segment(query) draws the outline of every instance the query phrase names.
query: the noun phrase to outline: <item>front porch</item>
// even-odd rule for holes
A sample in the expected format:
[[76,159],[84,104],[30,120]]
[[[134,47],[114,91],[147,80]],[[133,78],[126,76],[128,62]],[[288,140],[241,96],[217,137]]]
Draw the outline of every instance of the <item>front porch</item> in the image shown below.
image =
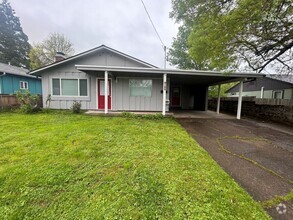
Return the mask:
[[[239,81],[240,85],[238,102],[237,119],[240,119],[241,113],[242,94],[243,82],[258,77],[262,77],[262,75],[249,73],[235,73],[225,74],[218,72],[208,71],[180,70],[152,68],[127,67],[82,65],[76,65],[77,69],[93,76],[100,76],[101,80],[94,96],[99,95],[97,99],[98,106],[104,106],[96,109],[103,111],[98,113],[110,114],[115,114],[122,111],[139,113],[136,112],[156,112],[160,111],[164,117],[169,111],[176,110],[186,110],[207,111],[208,99],[208,87],[212,85],[218,85],[218,104],[216,114],[220,115],[220,96],[221,84],[229,82]],[[136,90],[130,90],[139,88],[132,85],[139,86],[140,91]],[[108,99],[103,97],[109,97]],[[211,111],[209,114],[211,117]],[[133,82],[138,84],[133,84]],[[190,115],[190,117],[195,117]]]
[[[221,113],[217,114],[215,113],[217,112],[207,110],[207,111],[184,110],[183,110],[172,110],[168,112],[166,112],[165,116],[170,117],[179,118],[177,119],[187,118],[194,119],[198,118],[205,119],[235,119],[235,117],[231,115]],[[161,112],[141,112],[134,111],[130,112],[126,112],[128,113],[136,115],[152,115],[161,114]],[[105,115],[104,111],[95,110],[91,110],[86,112],[85,113],[85,114],[92,115]],[[120,116],[126,111],[108,111],[108,116]]]

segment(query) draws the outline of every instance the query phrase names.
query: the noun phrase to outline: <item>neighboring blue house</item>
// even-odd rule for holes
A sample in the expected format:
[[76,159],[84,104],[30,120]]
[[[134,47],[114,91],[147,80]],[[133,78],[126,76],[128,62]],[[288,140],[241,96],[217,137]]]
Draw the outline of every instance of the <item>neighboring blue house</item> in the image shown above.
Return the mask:
[[41,78],[37,77],[27,74],[29,70],[6,64],[2,63],[0,63],[0,94],[15,94],[17,90],[18,91],[23,91],[28,90],[33,94],[42,94]]

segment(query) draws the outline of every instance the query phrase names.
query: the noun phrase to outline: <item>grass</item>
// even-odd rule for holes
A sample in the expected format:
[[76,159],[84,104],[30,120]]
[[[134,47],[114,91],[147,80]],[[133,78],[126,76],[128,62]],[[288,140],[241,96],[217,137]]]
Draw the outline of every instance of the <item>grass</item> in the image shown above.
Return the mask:
[[270,219],[258,202],[256,202],[220,168],[204,150],[172,119],[151,120],[142,118],[103,117],[80,115],[75,115],[65,112],[27,115],[13,113],[0,113],[0,219],[179,219]]

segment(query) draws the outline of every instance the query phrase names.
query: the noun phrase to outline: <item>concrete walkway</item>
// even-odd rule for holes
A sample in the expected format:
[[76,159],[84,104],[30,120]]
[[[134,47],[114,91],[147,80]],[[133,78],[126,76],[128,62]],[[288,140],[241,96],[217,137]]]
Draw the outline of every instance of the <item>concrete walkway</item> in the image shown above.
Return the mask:
[[[276,196],[284,196],[293,191],[293,128],[247,119],[242,120],[230,119],[234,116],[223,116],[219,118],[211,117],[210,118],[194,116],[195,118],[187,116],[175,118],[199,144],[212,156],[214,160],[246,190],[251,194],[256,201],[264,202],[272,199]],[[281,202],[286,205],[286,213],[281,215],[276,211],[276,204],[265,209],[275,219],[293,219],[293,200]]]

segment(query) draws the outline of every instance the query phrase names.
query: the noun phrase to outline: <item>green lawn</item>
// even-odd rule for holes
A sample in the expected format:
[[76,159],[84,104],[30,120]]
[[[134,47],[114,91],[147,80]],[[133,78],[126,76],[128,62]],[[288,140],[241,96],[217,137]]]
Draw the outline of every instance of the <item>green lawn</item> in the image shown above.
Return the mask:
[[270,219],[264,210],[212,160],[208,153],[204,150],[172,119],[151,120],[116,117],[103,117],[80,115],[65,113],[58,113],[27,115],[12,113],[0,113],[0,219],[179,219]]

